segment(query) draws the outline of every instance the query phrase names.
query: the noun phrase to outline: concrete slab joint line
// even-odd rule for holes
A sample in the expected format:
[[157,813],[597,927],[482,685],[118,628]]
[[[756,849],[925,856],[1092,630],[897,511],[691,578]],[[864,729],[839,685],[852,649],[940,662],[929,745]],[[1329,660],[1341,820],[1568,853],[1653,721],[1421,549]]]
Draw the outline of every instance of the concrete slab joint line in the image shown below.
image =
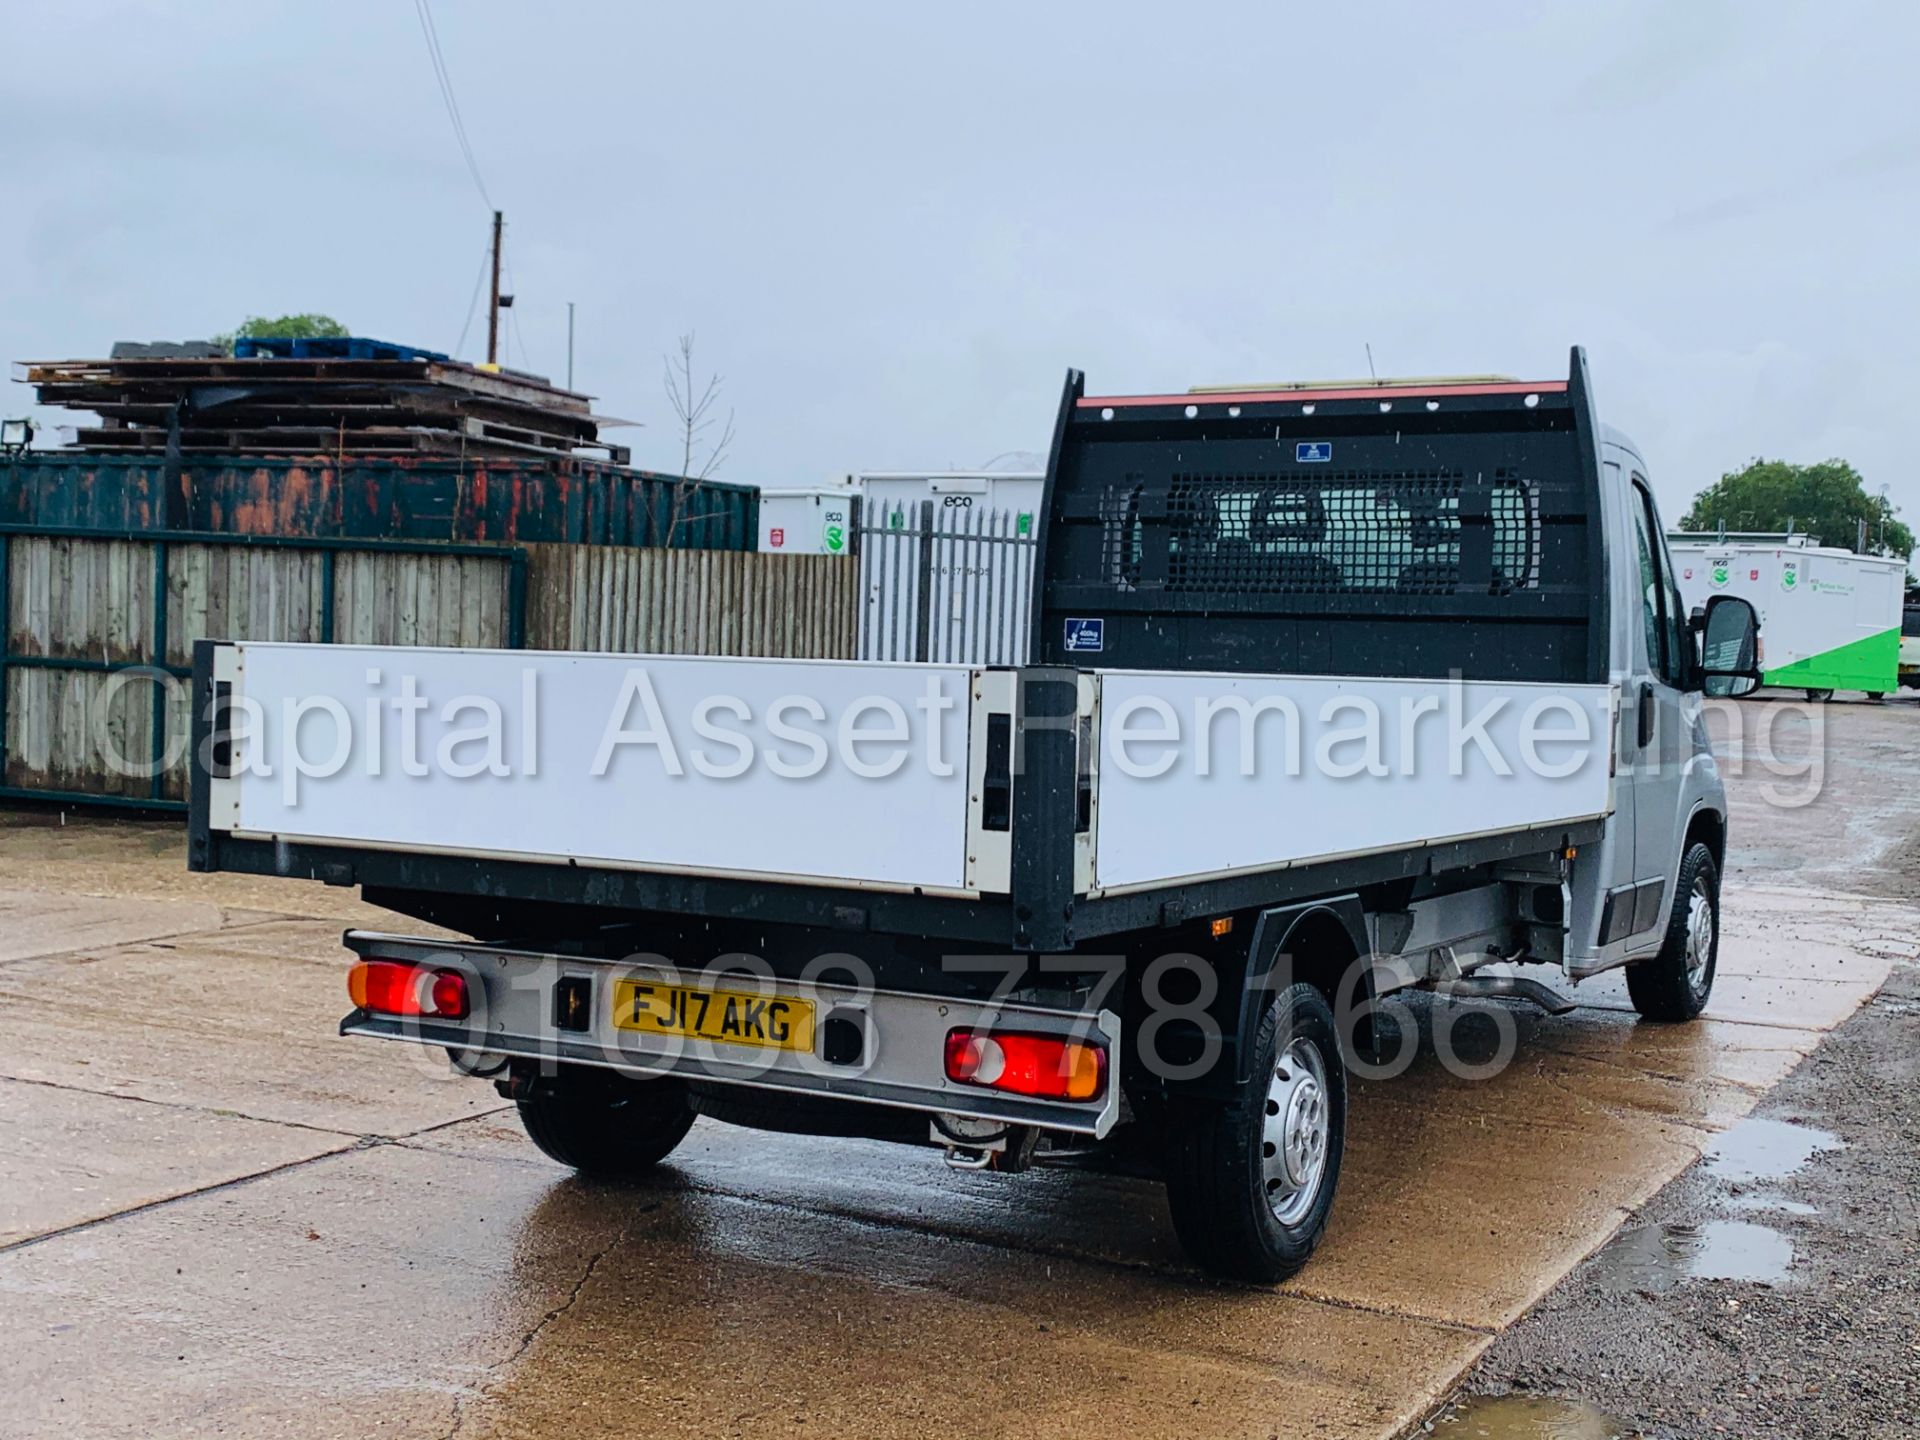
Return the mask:
[[[559,1304],[547,1310],[533,1326],[524,1333],[512,1353],[488,1365],[472,1393],[477,1397],[484,1393],[485,1376],[518,1363],[528,1352],[543,1332],[574,1307],[605,1257],[626,1241],[631,1231],[631,1222],[623,1222],[613,1239],[590,1254],[580,1274]],[[455,1394],[452,1421],[444,1440],[454,1440],[462,1427],[464,1407],[468,1395]],[[636,1213],[647,1213],[659,1208],[657,1202],[639,1208]]]

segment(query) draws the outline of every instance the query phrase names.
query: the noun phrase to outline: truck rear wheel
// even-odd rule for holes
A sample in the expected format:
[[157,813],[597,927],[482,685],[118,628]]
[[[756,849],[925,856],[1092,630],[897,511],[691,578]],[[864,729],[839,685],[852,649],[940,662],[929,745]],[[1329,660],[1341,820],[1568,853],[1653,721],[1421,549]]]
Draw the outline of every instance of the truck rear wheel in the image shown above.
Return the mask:
[[1343,1153],[1347,1089],[1332,1009],[1318,990],[1301,982],[1277,996],[1256,1035],[1254,1078],[1232,1102],[1177,1116],[1169,1139],[1167,1189],[1174,1227],[1188,1255],[1201,1267],[1220,1276],[1260,1283],[1278,1282],[1300,1270],[1319,1243],[1333,1200]]
[[1665,1022],[1687,1022],[1699,1016],[1709,999],[1716,969],[1719,932],[1719,879],[1713,855],[1706,843],[1691,842],[1683,858],[1665,939],[1658,956],[1627,968],[1626,976],[1630,997],[1638,1013],[1647,1019]]
[[670,1153],[687,1133],[695,1117],[683,1082],[675,1079],[639,1079],[595,1067],[569,1067],[554,1076],[535,1079],[517,1101],[518,1113],[529,1138],[545,1155],[592,1178],[628,1179],[644,1174]]

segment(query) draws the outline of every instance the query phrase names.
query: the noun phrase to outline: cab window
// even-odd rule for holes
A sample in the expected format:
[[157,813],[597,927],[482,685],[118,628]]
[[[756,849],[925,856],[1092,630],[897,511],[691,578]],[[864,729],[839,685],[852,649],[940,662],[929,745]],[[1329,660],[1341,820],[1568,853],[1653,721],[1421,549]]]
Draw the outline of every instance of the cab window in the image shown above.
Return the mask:
[[1685,621],[1681,600],[1673,578],[1656,507],[1644,478],[1636,472],[1633,477],[1634,506],[1638,543],[1643,614],[1650,669],[1666,683],[1684,689],[1688,676]]

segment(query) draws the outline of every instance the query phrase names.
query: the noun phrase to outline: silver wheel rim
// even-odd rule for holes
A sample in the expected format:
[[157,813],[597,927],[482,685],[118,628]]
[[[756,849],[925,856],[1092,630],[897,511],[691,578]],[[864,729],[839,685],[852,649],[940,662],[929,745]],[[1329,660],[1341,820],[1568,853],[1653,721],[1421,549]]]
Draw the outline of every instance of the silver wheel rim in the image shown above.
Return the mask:
[[1715,924],[1712,899],[1707,877],[1703,874],[1695,877],[1689,898],[1686,941],[1686,967],[1689,986],[1697,992],[1704,981],[1709,960],[1712,956]]
[[1298,1224],[1313,1208],[1325,1173],[1331,1124],[1325,1063],[1317,1046],[1305,1038],[1295,1039],[1280,1056],[1269,1084],[1262,1135],[1262,1178],[1266,1199],[1278,1221],[1287,1225]]

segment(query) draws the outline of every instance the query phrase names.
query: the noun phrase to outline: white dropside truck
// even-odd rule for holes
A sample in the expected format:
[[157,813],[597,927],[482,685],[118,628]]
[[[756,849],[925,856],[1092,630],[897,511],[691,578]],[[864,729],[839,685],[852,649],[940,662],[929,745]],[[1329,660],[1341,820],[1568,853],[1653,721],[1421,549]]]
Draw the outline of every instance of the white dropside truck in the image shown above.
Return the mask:
[[1905,572],[1905,559],[1861,554],[1808,543],[1803,536],[1728,541],[1692,536],[1670,540],[1684,602],[1690,607],[1703,606],[1713,595],[1735,595],[1752,603],[1765,633],[1763,685],[1805,690],[1810,699],[1825,700],[1836,691],[1859,691],[1876,700],[1898,688]]
[[435,1046],[515,1100],[533,1143],[582,1172],[634,1177],[667,1158],[698,1115],[748,1126],[935,1145],[960,1167],[1119,1163],[1164,1177],[1179,1238],[1201,1266],[1267,1282],[1303,1265],[1322,1234],[1342,1166],[1350,1061],[1384,1042],[1375,1009],[1394,988],[1566,1003],[1514,967],[1537,964],[1573,981],[1622,965],[1641,1014],[1665,1022],[1696,1017],[1714,980],[1727,806],[1701,723],[1701,699],[1756,683],[1753,609],[1723,595],[1690,627],[1639,454],[1596,424],[1580,351],[1566,380],[1092,398],[1070,374],[1049,458],[1028,664],[1005,667],[206,643],[196,650],[192,866],[321,879],[466,939],[351,932],[345,1034]]

